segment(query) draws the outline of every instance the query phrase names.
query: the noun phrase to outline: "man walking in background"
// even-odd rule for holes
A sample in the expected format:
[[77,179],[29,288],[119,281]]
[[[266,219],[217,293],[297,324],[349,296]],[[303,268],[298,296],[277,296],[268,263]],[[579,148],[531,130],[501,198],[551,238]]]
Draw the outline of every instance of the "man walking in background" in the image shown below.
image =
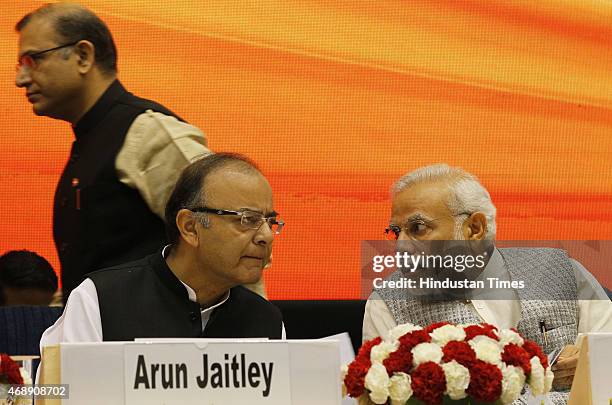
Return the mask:
[[163,105],[130,94],[117,79],[117,51],[111,34],[104,22],[90,10],[74,4],[49,4],[41,7],[23,17],[15,26],[19,36],[19,48],[16,85],[24,89],[35,114],[69,122],[75,135],[69,158],[56,189],[54,201],[53,234],[61,265],[61,277],[65,301],[87,272],[138,258],[155,251],[165,243],[163,212],[166,201],[182,169],[196,158],[210,153],[204,135],[195,127],[184,122]]

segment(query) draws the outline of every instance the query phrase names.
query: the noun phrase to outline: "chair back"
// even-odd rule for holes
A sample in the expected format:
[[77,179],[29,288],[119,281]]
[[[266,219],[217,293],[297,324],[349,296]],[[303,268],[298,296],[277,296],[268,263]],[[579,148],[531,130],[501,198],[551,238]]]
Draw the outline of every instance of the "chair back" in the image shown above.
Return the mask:
[[12,355],[34,355],[39,356],[39,344],[42,333],[58,319],[62,315],[63,308],[59,307],[35,306],[7,306],[5,307],[0,307],[0,352]]

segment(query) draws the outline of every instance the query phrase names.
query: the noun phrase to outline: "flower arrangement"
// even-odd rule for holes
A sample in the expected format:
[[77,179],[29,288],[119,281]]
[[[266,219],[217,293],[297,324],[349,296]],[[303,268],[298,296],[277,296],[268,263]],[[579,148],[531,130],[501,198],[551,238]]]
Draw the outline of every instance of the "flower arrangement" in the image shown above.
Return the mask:
[[10,385],[15,385],[32,384],[32,380],[26,371],[22,368],[6,354],[0,353],[0,403],[5,403],[1,401],[3,398],[7,399],[7,404],[20,405],[32,404],[31,398],[21,398],[15,399],[8,391]]
[[397,325],[385,340],[379,337],[364,343],[353,362],[343,368],[343,393],[358,399],[360,404],[365,403],[400,405],[413,404],[435,405],[452,402],[487,404],[510,404],[519,397],[526,382],[535,396],[550,392],[554,376],[549,366],[547,357],[536,343],[523,338],[516,330],[500,330],[489,324],[454,325],[446,322],[441,322],[423,328],[410,324]]

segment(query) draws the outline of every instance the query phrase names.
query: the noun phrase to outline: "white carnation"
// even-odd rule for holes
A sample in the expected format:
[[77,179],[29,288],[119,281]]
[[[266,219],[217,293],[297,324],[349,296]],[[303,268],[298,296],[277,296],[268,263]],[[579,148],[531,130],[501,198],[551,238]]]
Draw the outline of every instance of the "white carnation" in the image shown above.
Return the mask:
[[464,329],[453,325],[445,325],[438,328],[429,334],[432,338],[432,342],[437,344],[442,347],[451,341],[463,341],[466,336]]
[[515,344],[521,346],[524,344],[524,339],[516,332],[509,329],[504,329],[498,332],[498,336],[500,340],[501,345],[504,346],[507,344]]
[[467,368],[453,360],[453,361],[443,364],[441,364],[445,374],[446,384],[446,389],[445,394],[449,395],[450,399],[457,400],[462,399],[467,397],[467,393],[465,391],[468,387],[470,380],[470,374]]
[[388,333],[386,341],[393,341],[397,340],[401,337],[410,332],[423,329],[419,326],[414,325],[410,323],[405,324],[401,324],[391,329]]
[[545,378],[545,370],[542,365],[538,357],[535,356],[530,359],[531,368],[531,372],[529,382],[530,387],[532,392],[534,396],[542,395],[545,391],[545,387],[546,383]]
[[549,392],[551,391],[554,377],[554,374],[549,365],[545,372],[545,392]]
[[501,366],[501,357],[502,351],[499,342],[493,339],[483,335],[479,335],[470,340],[469,344],[472,348],[476,354],[477,359],[499,366]]
[[413,356],[413,360],[415,367],[422,363],[429,362],[440,363],[443,356],[442,349],[437,345],[433,343],[420,343],[414,347],[411,351]]
[[411,376],[403,372],[399,372],[394,374],[390,379],[389,395],[391,400],[391,405],[404,405],[412,395],[413,393],[411,386]]
[[399,345],[399,341],[392,342],[382,341],[381,343],[371,348],[370,359],[372,363],[381,363],[388,357],[390,353],[396,351]]
[[385,404],[388,398],[390,382],[386,368],[381,363],[373,363],[366,375],[365,380],[365,386],[370,392],[369,396],[372,402],[376,404]]
[[509,366],[505,366],[501,369],[503,378],[502,381],[502,392],[500,398],[503,404],[510,404],[519,397],[525,383],[525,375],[521,367]]

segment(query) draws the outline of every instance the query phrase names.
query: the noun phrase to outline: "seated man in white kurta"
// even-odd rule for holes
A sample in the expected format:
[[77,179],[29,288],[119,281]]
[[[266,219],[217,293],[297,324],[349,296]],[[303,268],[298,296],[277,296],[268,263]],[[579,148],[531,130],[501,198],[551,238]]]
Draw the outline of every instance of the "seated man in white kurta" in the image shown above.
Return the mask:
[[[513,291],[511,299],[456,301],[436,303],[425,303],[405,295],[407,291],[398,289],[384,289],[373,293],[366,304],[363,326],[363,340],[385,335],[388,331],[398,324],[409,322],[422,325],[443,321],[462,323],[486,322],[501,328],[516,328],[526,337],[537,342],[548,353],[558,349],[563,349],[557,363],[553,366],[556,390],[570,388],[579,352],[573,345],[578,332],[612,331],[612,304],[595,278],[578,262],[569,258],[565,252],[555,249],[495,249],[492,252],[481,276],[505,279],[521,278],[529,281],[526,290],[532,289],[531,294],[550,295],[537,301],[525,300],[522,292]],[[418,169],[400,178],[393,188],[392,213],[388,230],[397,240],[491,240],[495,239],[495,208],[487,191],[474,176],[460,169],[441,164]],[[550,395],[556,403],[565,403],[568,393]],[[547,342],[542,339],[540,327],[542,321],[548,323]],[[400,269],[389,278],[401,277]]]

